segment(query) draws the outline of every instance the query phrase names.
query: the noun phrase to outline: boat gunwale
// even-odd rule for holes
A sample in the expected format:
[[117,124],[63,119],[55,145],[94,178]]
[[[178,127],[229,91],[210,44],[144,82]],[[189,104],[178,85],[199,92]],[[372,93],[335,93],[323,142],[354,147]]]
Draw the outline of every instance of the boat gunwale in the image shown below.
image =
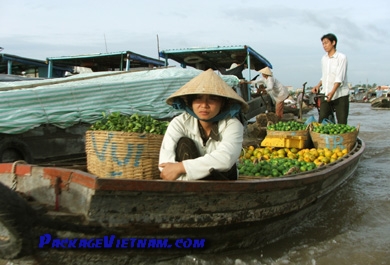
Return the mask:
[[134,179],[116,179],[100,178],[90,173],[81,170],[56,167],[41,167],[36,165],[5,163],[0,163],[0,174],[8,173],[12,173],[19,177],[27,177],[32,175],[36,169],[42,169],[43,178],[50,179],[53,186],[57,178],[61,178],[61,188],[63,189],[71,183],[80,185],[96,191],[115,191],[164,192],[168,191],[173,193],[202,191],[203,192],[239,192],[244,191],[251,192],[262,190],[284,189],[285,188],[301,186],[320,181],[335,173],[335,168],[337,165],[337,172],[341,172],[346,168],[354,161],[359,159],[365,148],[365,143],[358,138],[359,142],[347,157],[311,171],[300,173],[290,176],[275,178],[258,178],[229,181],[214,181],[206,180],[184,181],[168,181],[157,179],[150,180]]

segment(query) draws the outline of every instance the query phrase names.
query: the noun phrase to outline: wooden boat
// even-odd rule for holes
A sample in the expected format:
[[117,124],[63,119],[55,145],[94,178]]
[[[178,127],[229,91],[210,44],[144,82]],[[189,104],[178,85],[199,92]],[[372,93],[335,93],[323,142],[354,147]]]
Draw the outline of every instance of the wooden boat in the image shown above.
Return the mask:
[[[257,99],[261,98],[261,100],[267,108],[267,110],[271,112],[275,112],[275,106],[269,94],[264,95],[260,96],[262,95],[255,93],[253,93],[251,94],[252,98],[257,98]],[[299,116],[300,109],[294,104],[288,103],[287,105],[285,102],[283,113],[291,113],[295,116]],[[304,114],[308,113],[311,109],[310,107],[307,107],[308,104],[305,104],[306,106],[303,106],[302,109],[302,114]]]
[[[291,104],[286,104],[285,103],[283,112],[286,113],[291,113],[295,115],[293,116],[299,116],[299,113],[300,109],[295,106],[297,105]],[[303,107],[302,110],[302,114],[305,114],[307,113],[312,109],[308,107]]]
[[380,97],[376,98],[375,99],[371,101],[371,108],[374,109],[390,109],[390,94],[386,93]]
[[[45,233],[54,233],[59,238],[102,237],[106,235],[115,235],[122,238],[161,238],[171,240],[182,238],[204,239],[207,248],[186,250],[185,255],[191,252],[214,252],[263,245],[278,238],[314,209],[349,178],[354,174],[365,147],[364,143],[359,137],[356,144],[346,157],[312,171],[276,178],[240,178],[236,181],[179,181],[116,179],[101,178],[79,169],[37,166],[20,162],[0,164],[0,207],[2,214],[0,218],[0,235],[0,252],[3,258],[12,258],[32,250],[45,251],[37,248],[39,236]],[[39,234],[34,227],[40,227]],[[170,249],[168,253],[173,253],[175,249]],[[154,253],[165,250],[153,250]]]

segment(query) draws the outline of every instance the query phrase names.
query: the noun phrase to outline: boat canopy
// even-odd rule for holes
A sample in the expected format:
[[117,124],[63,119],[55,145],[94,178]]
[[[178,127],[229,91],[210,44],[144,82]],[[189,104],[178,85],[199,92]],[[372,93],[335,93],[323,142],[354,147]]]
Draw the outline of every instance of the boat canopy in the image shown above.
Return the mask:
[[223,46],[199,48],[171,49],[160,51],[160,57],[165,58],[167,66],[169,58],[181,64],[182,67],[190,66],[202,70],[206,70],[210,68],[220,71],[223,74],[231,74],[228,70],[232,68],[233,64],[241,64],[250,65],[250,69],[257,71],[267,66],[272,68],[271,63],[264,57],[247,45],[239,45],[235,46]]
[[104,71],[113,71],[115,70],[124,71],[124,70],[129,71],[131,66],[131,68],[149,68],[160,67],[165,65],[164,61],[156,59],[132,52],[133,51],[120,51],[118,52],[89,54],[72,56],[48,57],[47,60],[49,64],[49,69],[52,64],[59,66],[72,66],[86,67],[91,68],[93,72]]
[[[38,72],[41,78],[43,75],[47,76],[47,70],[48,66],[46,61],[42,60],[28,58],[10,54],[0,53],[0,74],[16,75],[20,75],[24,71],[28,71],[29,69],[33,69],[33,73]],[[62,67],[55,64],[52,66],[54,71],[64,72],[67,71],[72,71],[73,67],[67,66]]]

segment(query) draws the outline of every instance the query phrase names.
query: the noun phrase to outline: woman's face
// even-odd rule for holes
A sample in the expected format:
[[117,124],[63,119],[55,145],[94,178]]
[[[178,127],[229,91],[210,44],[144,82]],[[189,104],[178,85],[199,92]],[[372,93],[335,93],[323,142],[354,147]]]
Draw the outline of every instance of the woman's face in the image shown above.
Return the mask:
[[195,98],[192,103],[192,108],[194,112],[199,118],[203,120],[207,120],[211,119],[217,115],[220,111],[222,106],[223,99],[221,97],[213,95],[208,95],[200,94],[195,96]]

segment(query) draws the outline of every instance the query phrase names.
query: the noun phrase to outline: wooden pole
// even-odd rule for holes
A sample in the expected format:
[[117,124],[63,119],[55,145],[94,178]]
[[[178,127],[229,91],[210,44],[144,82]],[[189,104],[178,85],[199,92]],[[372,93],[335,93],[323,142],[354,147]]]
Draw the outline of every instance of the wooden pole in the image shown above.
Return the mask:
[[158,59],[160,59],[160,54],[159,51],[160,53],[159,41],[159,37],[157,33],[157,45]]
[[306,81],[303,85],[302,93],[302,97],[300,103],[299,118],[301,122],[303,120],[302,115],[303,99],[304,99],[305,91],[305,87],[307,83]]

